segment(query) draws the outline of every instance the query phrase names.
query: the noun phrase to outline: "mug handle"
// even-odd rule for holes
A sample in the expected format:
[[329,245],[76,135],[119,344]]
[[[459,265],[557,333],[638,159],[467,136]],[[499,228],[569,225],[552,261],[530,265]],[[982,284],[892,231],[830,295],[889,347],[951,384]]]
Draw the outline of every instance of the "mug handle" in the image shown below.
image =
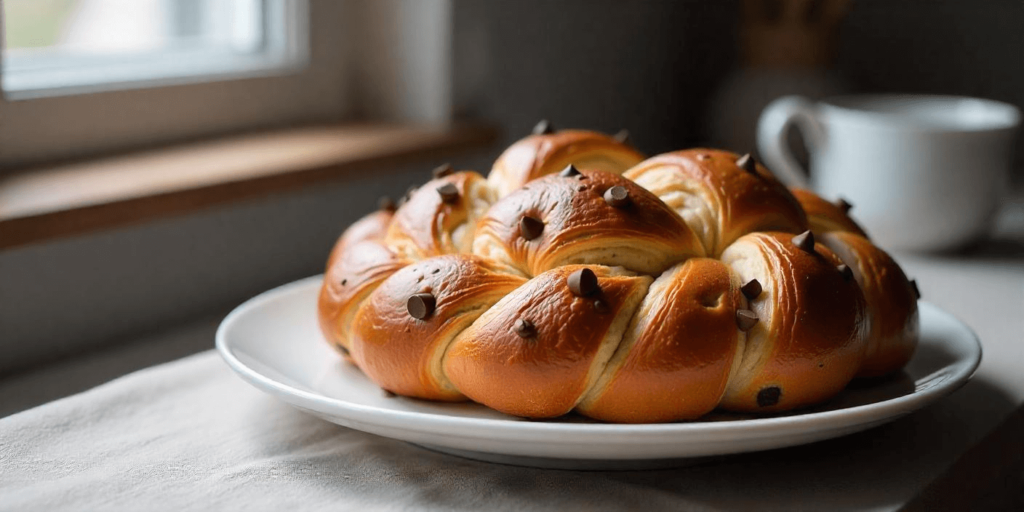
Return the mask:
[[804,170],[789,149],[787,134],[789,127],[795,123],[808,147],[812,151],[823,143],[824,131],[816,116],[814,103],[807,98],[800,96],[785,96],[772,101],[763,111],[759,119],[757,129],[757,140],[758,150],[763,161],[788,187],[810,188],[808,171]]

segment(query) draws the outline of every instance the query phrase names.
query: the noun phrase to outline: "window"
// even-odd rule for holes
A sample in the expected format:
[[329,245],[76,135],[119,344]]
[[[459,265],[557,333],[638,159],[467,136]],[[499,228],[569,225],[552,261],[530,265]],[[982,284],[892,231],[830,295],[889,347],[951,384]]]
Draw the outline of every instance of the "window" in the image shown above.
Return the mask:
[[354,118],[444,125],[450,121],[454,67],[451,51],[452,0],[1,0],[4,46],[0,59],[0,175],[62,160],[78,159],[241,132],[303,125],[336,123]]
[[0,175],[59,160],[76,159],[244,131],[314,123],[335,123],[351,116],[350,87],[352,68],[348,63],[351,27],[349,3],[336,0],[2,0],[5,49],[0,54]]
[[267,0],[6,0],[3,5],[6,26],[2,86],[7,96],[12,99],[189,82],[286,72],[302,65],[305,55],[303,16],[294,10],[298,3]]

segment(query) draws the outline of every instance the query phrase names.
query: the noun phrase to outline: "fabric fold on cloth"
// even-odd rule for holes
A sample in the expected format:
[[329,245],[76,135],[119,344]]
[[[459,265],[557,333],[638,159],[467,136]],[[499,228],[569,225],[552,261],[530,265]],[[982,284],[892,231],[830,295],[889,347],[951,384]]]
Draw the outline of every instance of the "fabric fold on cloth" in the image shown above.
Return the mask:
[[593,474],[536,470],[476,462],[436,453],[410,445],[334,425],[298,411],[248,386],[231,372],[215,353],[208,352],[122,377],[98,388],[0,420],[0,510],[283,510],[289,507],[305,510],[400,510],[421,509],[511,510],[622,509],[637,506],[667,508],[678,505],[678,498],[626,483],[613,484]]
[[[977,398],[971,395],[916,414],[893,424],[849,437],[795,448],[712,459],[674,470],[623,472],[582,472],[532,469],[479,462],[432,452],[412,445],[337,426],[296,410],[244,383],[211,351],[131,374],[86,392],[40,406],[0,420],[0,510],[410,510],[659,510],[892,508],[908,499],[980,433],[958,429],[957,409]],[[944,440],[948,449],[937,448],[936,439]]]

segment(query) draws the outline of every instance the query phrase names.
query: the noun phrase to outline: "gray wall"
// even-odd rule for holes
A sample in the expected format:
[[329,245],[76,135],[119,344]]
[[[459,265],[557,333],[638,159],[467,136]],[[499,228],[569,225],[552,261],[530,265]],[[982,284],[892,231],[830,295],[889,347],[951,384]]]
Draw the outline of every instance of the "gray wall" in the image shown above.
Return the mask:
[[1024,2],[1017,0],[957,0],[892,2],[883,0],[856,0],[841,31],[838,67],[857,88],[864,91],[940,93],[979,96],[1008,102],[1020,106],[1024,104]]
[[[612,133],[626,127],[641,150],[654,153],[692,145],[701,139],[700,116],[716,82],[728,71],[733,54],[733,30],[731,22],[735,7],[727,2],[635,2],[572,0],[555,2],[530,0],[486,2],[456,2],[455,16],[457,65],[456,84],[467,81],[477,89],[472,94],[463,90],[457,104],[462,113],[497,120],[508,128],[506,143],[525,135],[540,118],[548,118],[558,127],[588,128]],[[484,52],[489,58],[471,59]]]
[[[611,132],[628,127],[640,149],[652,154],[708,142],[707,102],[735,64],[736,23],[740,16],[738,1],[661,1],[623,2],[608,0],[503,0],[480,2],[455,0],[456,94],[459,113],[497,120],[507,127],[506,144],[525,134],[538,119],[547,118],[562,127],[585,127]],[[836,72],[854,92],[902,92],[979,96],[1024,107],[1024,2],[1017,0],[855,0],[840,28]],[[1024,182],[1024,151],[1018,151],[1017,179]]]
[[218,311],[225,311],[249,297],[292,280],[322,272],[326,255],[337,236],[348,224],[375,208],[380,195],[400,196],[410,184],[425,182],[435,161],[392,171],[386,181],[369,177],[350,183],[329,185],[206,210],[179,217],[0,252],[0,376],[88,348],[126,340],[160,328],[176,325]]

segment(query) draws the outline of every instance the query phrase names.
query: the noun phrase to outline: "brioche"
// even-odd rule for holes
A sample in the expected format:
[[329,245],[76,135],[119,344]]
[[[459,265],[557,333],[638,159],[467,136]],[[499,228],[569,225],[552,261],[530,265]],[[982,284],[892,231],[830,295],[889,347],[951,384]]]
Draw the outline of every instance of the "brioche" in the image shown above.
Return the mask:
[[[654,195],[631,181],[613,173],[579,170],[571,166],[561,173],[536,180],[496,202],[478,223],[472,253],[503,263],[530,277],[564,264],[596,264],[625,267],[634,271],[655,275],[676,262],[690,257],[703,255],[703,249],[698,238],[681,218]],[[619,192],[623,197],[612,197]]]
[[580,169],[604,171],[619,174],[643,160],[644,156],[631,147],[626,142],[598,132],[579,130],[567,130],[555,131],[543,120],[535,130],[534,134],[522,139],[511,146],[497,159],[488,177],[489,183],[500,196],[506,195],[535,179],[559,172],[570,164]]
[[[570,412],[594,383],[615,351],[630,319],[647,290],[651,277],[630,275],[609,267],[587,267],[568,265],[544,272],[510,293],[458,336],[445,356],[444,370],[456,387],[475,401],[510,414],[538,418],[556,417]],[[574,272],[588,270],[596,276],[596,288],[588,294],[572,287],[568,281]]]
[[619,139],[592,132],[554,130],[542,122],[533,134],[502,153],[488,177],[444,166],[394,208],[389,205],[355,223],[340,237],[330,255],[318,303],[318,316],[325,339],[383,389],[402,396],[441,401],[471,400],[508,414],[530,418],[555,418],[573,412],[604,422],[642,423],[694,420],[716,409],[746,413],[779,413],[818,404],[836,395],[855,377],[873,377],[899,371],[911,358],[919,335],[916,287],[887,254],[870,243],[844,209],[804,190],[789,191],[751,157],[708,148],[680,151],[646,159]]
[[742,235],[757,231],[779,231],[797,234],[807,229],[806,217],[800,205],[787,188],[775,179],[771,173],[748,155],[741,156],[730,152],[708,149],[693,149],[659,155],[643,162],[625,173],[625,177],[648,189],[678,213],[699,236],[708,255],[717,256],[730,244]]
[[662,422],[697,418],[715,409],[738,362],[747,335],[737,327],[735,312],[746,308],[738,276],[720,261],[704,258],[692,258],[669,269],[654,281],[600,379],[578,406],[580,412],[592,418],[617,422]]
[[473,228],[477,220],[495,200],[496,196],[483,177],[474,172],[465,171],[450,174],[433,179],[409,194],[408,198],[394,214],[385,236],[385,242],[398,253],[408,258],[417,259],[453,253],[468,253],[472,242]]
[[389,200],[383,201],[380,209],[365,216],[351,225],[343,233],[336,242],[328,256],[327,269],[331,268],[336,259],[344,253],[347,247],[366,240],[380,240],[384,238],[394,213],[394,204]]
[[865,358],[857,376],[862,377],[875,377],[891,373],[898,370],[908,363],[916,347],[920,335],[917,288],[906,276],[897,263],[886,253],[861,236],[854,233],[836,231],[824,234],[821,238],[823,244],[831,249],[844,263],[864,294],[867,305],[869,328]]
[[380,209],[360,219],[343,232],[331,250],[318,300],[318,318],[322,332],[329,343],[348,357],[348,335],[357,308],[383,280],[409,262],[400,257],[382,242],[394,213],[394,205],[388,200],[383,202]]
[[721,404],[726,409],[745,412],[786,410],[818,403],[838,393],[857,373],[864,357],[867,334],[863,296],[856,282],[843,276],[840,259],[823,245],[815,243],[813,234],[806,232],[797,236],[780,233],[753,233],[740,238],[724,251],[721,259],[744,281],[756,279],[762,290],[749,306],[759,320],[747,333],[743,355],[735,378],[731,379]]
[[841,198],[835,203],[827,201],[811,191],[793,188],[792,192],[801,205],[807,215],[809,227],[816,235],[820,236],[825,233],[834,231],[851,232],[867,239],[867,235],[863,230],[848,214],[852,205]]
[[407,266],[392,275],[376,289],[354,318],[350,351],[357,365],[384,389],[401,395],[438,400],[461,400],[462,395],[441,370],[441,359],[453,339],[496,302],[526,282],[522,277],[499,272],[487,261],[470,255],[446,255],[427,259]]

